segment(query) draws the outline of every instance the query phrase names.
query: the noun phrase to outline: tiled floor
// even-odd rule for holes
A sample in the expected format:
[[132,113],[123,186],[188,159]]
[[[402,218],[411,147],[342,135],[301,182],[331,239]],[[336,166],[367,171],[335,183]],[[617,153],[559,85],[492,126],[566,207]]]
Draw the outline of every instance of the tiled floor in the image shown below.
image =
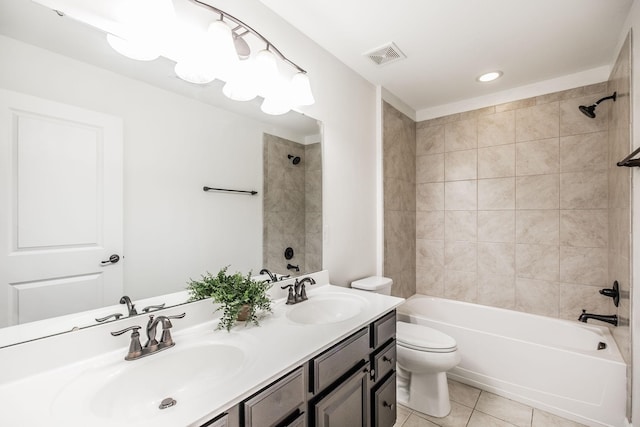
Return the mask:
[[402,406],[398,406],[397,419],[394,427],[523,427],[584,427],[583,425],[496,395],[458,382],[449,381],[449,387],[452,410],[448,416],[443,418],[431,417]]

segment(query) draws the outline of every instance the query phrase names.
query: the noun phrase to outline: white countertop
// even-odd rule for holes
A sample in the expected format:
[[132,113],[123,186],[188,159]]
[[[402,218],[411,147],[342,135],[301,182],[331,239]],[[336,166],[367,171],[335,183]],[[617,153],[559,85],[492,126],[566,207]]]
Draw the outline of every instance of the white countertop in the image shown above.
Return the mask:
[[[294,308],[300,310],[306,302],[287,306],[282,298],[273,302],[273,312],[261,318],[259,327],[238,324],[229,332],[215,329],[217,321],[212,314],[214,307],[208,300],[164,310],[160,314],[171,315],[187,311],[187,317],[173,321],[172,335],[176,343],[174,347],[135,361],[123,360],[128,348],[129,333],[113,338],[109,332],[146,321],[144,316],[6,348],[0,350],[0,426],[136,426],[197,426],[235,405],[270,383],[402,303],[403,299],[375,294],[328,284],[328,273],[322,272],[313,275],[319,285],[306,287],[309,300],[339,294],[347,294],[362,300],[362,308],[357,315],[342,321],[326,324],[302,324],[291,321],[286,314]],[[236,367],[227,371],[211,364],[215,374],[208,382],[206,371],[202,370],[201,381],[189,381],[190,388],[167,383],[167,372],[175,377],[183,365],[178,352],[196,350],[190,354],[200,356],[200,347],[211,343],[239,348],[238,358],[230,360]],[[160,411],[156,405],[168,394],[178,401],[175,406]],[[132,393],[136,396],[146,396],[139,402],[128,402],[123,410],[117,403]],[[133,377],[120,377],[130,366],[139,369]],[[141,338],[142,345],[147,340],[142,329]]]

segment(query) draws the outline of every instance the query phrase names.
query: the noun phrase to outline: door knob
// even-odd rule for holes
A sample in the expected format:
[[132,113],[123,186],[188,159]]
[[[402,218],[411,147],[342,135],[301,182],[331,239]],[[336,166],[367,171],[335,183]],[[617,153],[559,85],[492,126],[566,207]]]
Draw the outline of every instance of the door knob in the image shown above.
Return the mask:
[[108,260],[104,260],[100,262],[101,266],[104,266],[112,264],[116,264],[120,260],[120,256],[116,254],[112,254],[109,258]]

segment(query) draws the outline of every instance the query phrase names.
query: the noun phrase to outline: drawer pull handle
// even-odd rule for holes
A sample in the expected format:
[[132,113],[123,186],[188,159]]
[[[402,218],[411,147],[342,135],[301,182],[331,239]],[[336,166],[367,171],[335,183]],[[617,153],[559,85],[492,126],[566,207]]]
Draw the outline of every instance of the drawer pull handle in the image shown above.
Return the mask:
[[391,364],[393,364],[393,359],[391,358],[386,357],[388,356],[383,356],[382,360],[385,362],[387,362]]
[[387,408],[391,411],[393,411],[395,405],[392,402],[391,404],[386,401],[383,401],[383,407]]

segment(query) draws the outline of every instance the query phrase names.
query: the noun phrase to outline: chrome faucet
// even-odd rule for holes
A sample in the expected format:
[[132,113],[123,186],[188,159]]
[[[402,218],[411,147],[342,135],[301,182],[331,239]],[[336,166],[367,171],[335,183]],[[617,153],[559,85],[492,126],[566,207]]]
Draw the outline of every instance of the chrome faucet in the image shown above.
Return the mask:
[[287,285],[281,287],[281,289],[289,288],[289,291],[286,304],[290,305],[298,303],[308,299],[305,288],[305,283],[312,285],[316,284],[315,280],[310,277],[306,277],[300,280],[295,279],[295,283]]
[[588,313],[583,309],[581,314],[578,319],[580,321],[586,323],[588,319],[593,319],[609,323],[615,326],[619,325],[618,324],[618,319],[617,315],[603,315]]
[[132,303],[130,298],[126,295],[122,297],[121,298],[119,302],[121,304],[126,304],[129,316],[136,315],[138,314],[134,304]]
[[[132,326],[119,331],[111,332],[111,336],[118,336],[128,331],[133,331],[131,335],[131,340],[128,352],[124,360],[134,360],[157,352],[171,347],[175,345],[170,332],[172,325],[170,319],[177,319],[185,317],[185,313],[177,315],[169,316],[162,315],[155,318],[151,314],[146,327],[147,341],[143,347],[140,342],[140,326]],[[161,323],[163,330],[160,342],[156,341],[157,323]]]

